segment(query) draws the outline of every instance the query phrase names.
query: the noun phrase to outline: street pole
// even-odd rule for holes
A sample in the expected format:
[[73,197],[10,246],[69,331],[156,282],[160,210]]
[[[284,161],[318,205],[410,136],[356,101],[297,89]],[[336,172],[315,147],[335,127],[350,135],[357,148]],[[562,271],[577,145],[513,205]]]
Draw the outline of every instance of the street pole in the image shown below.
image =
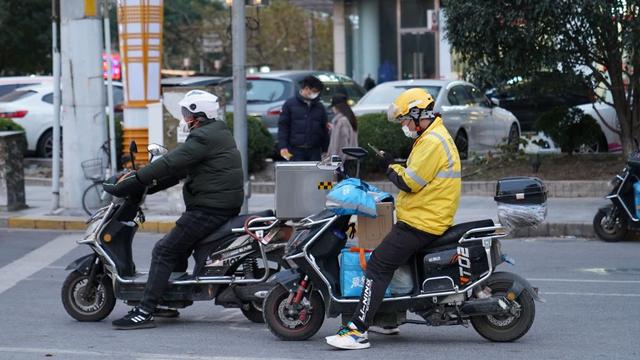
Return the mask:
[[309,70],[314,70],[315,65],[314,62],[314,32],[313,15],[310,11],[308,20],[309,46]]
[[59,0],[52,0],[52,58],[53,76],[54,80],[53,85],[54,118],[53,131],[52,168],[52,193],[53,197],[51,211],[56,212],[60,207],[60,150],[61,146],[60,111],[61,98],[60,83],[60,50],[58,46]]
[[64,185],[62,193],[63,207],[71,209],[82,209],[82,192],[92,183],[85,176],[81,165],[83,161],[96,158],[99,149],[106,139],[104,85],[102,66],[102,56],[103,46],[102,27],[97,0],[65,0],[60,3],[61,23],[61,47],[62,87],[64,91],[62,95],[63,139],[63,167]]
[[251,196],[250,191],[251,190],[248,171],[248,147],[247,130],[246,107],[246,79],[245,62],[246,54],[245,31],[245,0],[233,0],[232,7],[232,41],[233,63],[233,97],[234,115],[233,119],[234,133],[234,137],[242,159],[245,199],[241,211],[244,214],[248,213],[248,200]]
[[110,153],[110,175],[115,174],[117,170],[116,147],[115,119],[114,110],[113,84],[112,80],[113,76],[110,29],[109,6],[109,0],[103,0],[103,20],[104,26],[103,28],[105,47],[107,66],[107,107],[109,119],[109,133],[110,147],[109,145]]

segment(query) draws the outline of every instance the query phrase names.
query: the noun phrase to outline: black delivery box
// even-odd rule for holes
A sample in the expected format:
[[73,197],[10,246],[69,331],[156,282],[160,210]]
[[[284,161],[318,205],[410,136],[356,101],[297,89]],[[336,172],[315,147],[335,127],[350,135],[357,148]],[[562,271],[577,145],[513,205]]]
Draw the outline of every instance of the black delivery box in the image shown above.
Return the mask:
[[494,200],[500,203],[522,205],[540,205],[546,203],[547,197],[547,192],[546,187],[540,179],[533,177],[509,177],[498,180],[496,188],[496,194]]

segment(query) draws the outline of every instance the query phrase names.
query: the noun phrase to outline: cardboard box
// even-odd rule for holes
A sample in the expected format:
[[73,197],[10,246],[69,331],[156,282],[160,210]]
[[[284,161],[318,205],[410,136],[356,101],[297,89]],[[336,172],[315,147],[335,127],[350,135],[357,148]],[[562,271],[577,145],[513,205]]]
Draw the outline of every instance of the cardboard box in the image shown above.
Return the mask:
[[376,218],[371,218],[363,216],[358,216],[357,230],[358,246],[368,249],[375,249],[390,231],[394,223],[394,210],[395,208],[393,203],[378,203],[376,208],[377,216]]

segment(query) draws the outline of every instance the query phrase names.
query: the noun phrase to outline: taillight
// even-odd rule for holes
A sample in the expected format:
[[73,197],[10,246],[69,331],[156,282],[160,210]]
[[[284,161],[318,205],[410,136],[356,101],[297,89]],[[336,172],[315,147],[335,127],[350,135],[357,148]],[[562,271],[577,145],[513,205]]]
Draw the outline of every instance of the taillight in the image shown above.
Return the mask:
[[269,109],[267,112],[267,116],[278,116],[281,114],[282,110],[282,108],[281,107],[277,107],[275,108]]
[[26,110],[18,110],[20,111],[8,112],[0,113],[0,118],[23,118],[29,112]]

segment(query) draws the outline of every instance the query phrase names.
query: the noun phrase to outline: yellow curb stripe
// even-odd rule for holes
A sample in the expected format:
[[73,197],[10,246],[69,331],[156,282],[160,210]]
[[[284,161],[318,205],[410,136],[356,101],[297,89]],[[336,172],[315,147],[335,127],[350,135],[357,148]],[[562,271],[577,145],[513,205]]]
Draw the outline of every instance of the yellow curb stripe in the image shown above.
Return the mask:
[[35,228],[35,220],[27,218],[23,218],[17,217],[15,218],[9,218],[8,220],[8,224],[9,228],[22,228],[31,229]]
[[[85,230],[87,226],[86,222],[83,220],[67,220],[63,218],[47,217],[15,217],[7,219],[7,227],[10,228],[31,229],[46,230]],[[159,233],[168,233],[175,225],[175,221],[148,221],[140,226],[139,231]]]

